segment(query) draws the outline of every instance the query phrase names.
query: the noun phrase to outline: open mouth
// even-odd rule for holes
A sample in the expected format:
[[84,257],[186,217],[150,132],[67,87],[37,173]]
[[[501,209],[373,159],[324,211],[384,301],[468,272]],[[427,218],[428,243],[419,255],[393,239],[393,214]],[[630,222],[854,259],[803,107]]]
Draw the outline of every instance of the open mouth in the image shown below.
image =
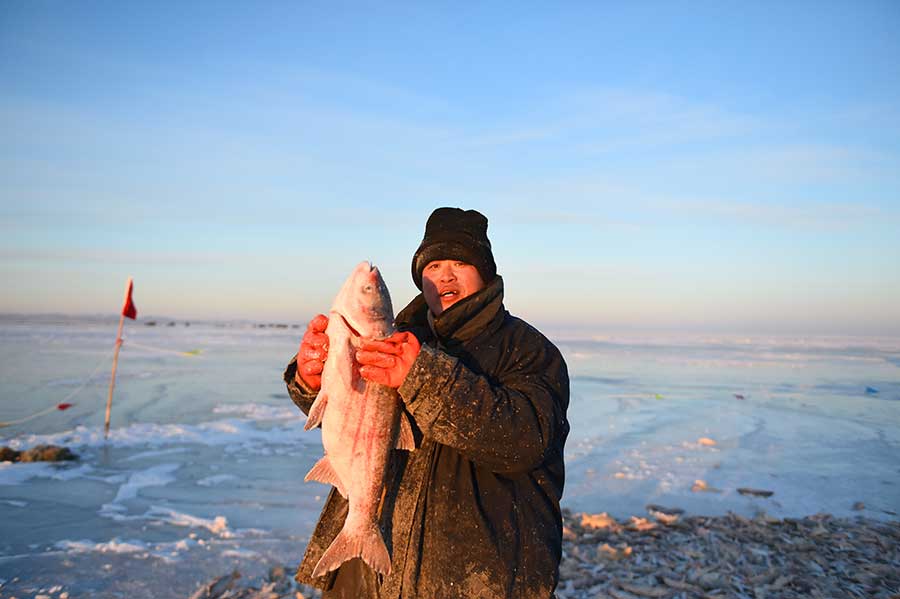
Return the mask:
[[458,291],[453,290],[449,290],[441,293],[440,296],[442,298],[446,298],[455,297],[458,295]]

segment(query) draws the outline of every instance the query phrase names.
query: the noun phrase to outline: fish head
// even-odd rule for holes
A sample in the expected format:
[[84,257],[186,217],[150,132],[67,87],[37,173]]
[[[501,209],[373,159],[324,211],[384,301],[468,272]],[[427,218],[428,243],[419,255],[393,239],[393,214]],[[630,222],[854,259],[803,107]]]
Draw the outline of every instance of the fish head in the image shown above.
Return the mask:
[[361,337],[385,337],[393,333],[393,312],[391,300],[387,287],[377,267],[366,260],[357,265],[340,290],[331,308],[331,312],[340,315],[354,334]]

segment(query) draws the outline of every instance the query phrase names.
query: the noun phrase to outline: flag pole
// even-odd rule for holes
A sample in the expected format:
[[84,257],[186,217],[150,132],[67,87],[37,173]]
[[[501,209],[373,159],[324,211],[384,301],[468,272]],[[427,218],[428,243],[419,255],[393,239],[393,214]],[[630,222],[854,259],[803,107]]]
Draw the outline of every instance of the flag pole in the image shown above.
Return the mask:
[[117,335],[110,382],[107,402],[106,406],[104,432],[104,439],[108,438],[110,422],[112,401],[119,353],[122,342],[121,337],[125,318],[123,313],[120,318]]
[[129,277],[126,286],[125,299],[119,322],[114,355],[113,359],[109,389],[105,415],[104,434],[104,439],[108,439],[110,423],[112,401],[119,353],[122,343],[122,335],[125,316],[133,319],[136,318],[136,310],[132,301],[133,278]]

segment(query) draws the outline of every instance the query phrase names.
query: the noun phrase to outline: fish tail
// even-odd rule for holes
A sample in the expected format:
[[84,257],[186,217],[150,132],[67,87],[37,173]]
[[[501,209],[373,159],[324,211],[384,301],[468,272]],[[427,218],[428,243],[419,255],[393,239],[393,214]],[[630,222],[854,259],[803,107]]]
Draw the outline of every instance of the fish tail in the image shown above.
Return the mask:
[[376,572],[383,575],[389,574],[391,570],[391,559],[380,531],[376,525],[366,528],[350,530],[344,527],[322,556],[312,572],[314,577],[322,576],[339,567],[345,562],[353,558],[359,557]]

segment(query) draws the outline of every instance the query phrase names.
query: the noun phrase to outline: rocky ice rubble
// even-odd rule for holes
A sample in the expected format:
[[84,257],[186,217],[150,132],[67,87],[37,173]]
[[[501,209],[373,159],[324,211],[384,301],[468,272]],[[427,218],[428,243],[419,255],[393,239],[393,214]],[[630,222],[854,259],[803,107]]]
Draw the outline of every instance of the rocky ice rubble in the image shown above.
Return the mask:
[[649,518],[634,517],[621,522],[606,515],[564,512],[564,543],[558,599],[606,599],[725,597],[746,598],[866,597],[872,599],[896,598],[900,585],[900,523],[860,518],[836,518],[823,514],[802,518],[775,519],[762,513],[751,519],[733,513],[715,517],[690,516],[658,506],[648,506]]
[[270,569],[268,574],[265,578],[245,580],[237,570],[203,584],[191,595],[189,599],[318,599],[322,596],[320,590],[296,583],[288,573],[288,569],[283,566],[275,566]]

